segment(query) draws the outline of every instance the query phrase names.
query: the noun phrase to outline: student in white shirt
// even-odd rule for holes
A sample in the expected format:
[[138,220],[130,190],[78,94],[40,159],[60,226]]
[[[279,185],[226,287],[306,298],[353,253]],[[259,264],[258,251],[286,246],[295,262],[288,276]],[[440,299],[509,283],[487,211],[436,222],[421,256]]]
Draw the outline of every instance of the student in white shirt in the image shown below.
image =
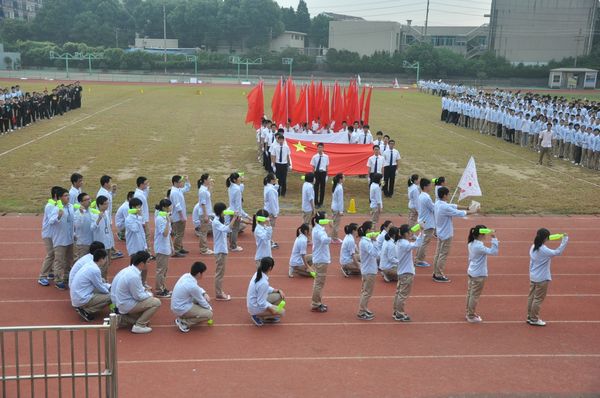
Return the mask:
[[276,134],[276,144],[272,145],[270,150],[271,164],[279,183],[279,194],[284,197],[285,197],[287,189],[287,174],[291,163],[290,158],[290,149],[284,140],[282,129],[279,130],[282,130]]
[[223,213],[227,208],[226,204],[219,202],[214,205],[214,217],[212,221],[212,229],[214,246],[213,251],[214,253],[216,266],[215,271],[215,290],[216,300],[227,301],[231,300],[230,295],[225,293],[222,288],[223,279],[225,274],[226,262],[228,253],[227,238],[228,233],[232,233],[231,225],[235,224],[238,220],[239,216],[235,214],[230,218],[229,223],[226,223]]
[[135,192],[130,190],[127,194],[126,201],[124,201],[118,209],[115,215],[115,225],[117,229],[117,235],[118,239],[122,241],[125,240],[125,221],[128,214],[129,206],[129,200],[134,197]]
[[377,131],[375,140],[373,141],[373,145],[377,145],[379,146],[382,153],[386,151],[385,150],[383,147],[384,143],[383,138],[383,132],[381,131]]
[[371,233],[373,228],[373,223],[370,221],[365,221],[358,229],[358,235],[360,238],[359,250],[361,263],[361,271],[362,281],[358,312],[357,317],[362,320],[370,320],[374,319],[374,313],[368,309],[368,304],[369,300],[372,295],[374,286],[375,278],[377,274],[377,259],[379,252],[374,242],[375,236],[370,237],[366,236]]
[[171,237],[171,216],[172,204],[170,200],[165,198],[160,201],[155,207],[155,225],[154,248],[156,259],[156,265],[155,294],[157,298],[167,298],[171,297],[171,292],[167,289],[166,284],[169,258],[173,252]]
[[440,199],[438,194],[440,189],[447,186],[447,184],[446,180],[444,176],[440,176],[440,177],[435,178],[431,181],[433,182],[435,186],[434,193],[434,203],[437,203]]
[[90,196],[86,193],[80,193],[78,196],[77,205],[75,206],[74,213],[75,252],[74,261],[76,261],[89,252],[89,247],[93,239],[93,233],[91,229],[91,214],[89,209],[91,201]]
[[201,262],[194,262],[191,267],[190,272],[183,275],[179,278],[173,289],[171,300],[171,310],[177,317],[174,322],[178,327],[180,331],[185,333],[189,332],[190,327],[199,323],[211,320],[213,316],[213,310],[210,304],[210,297],[202,287],[198,284],[207,268],[205,264]]
[[148,325],[151,319],[161,305],[161,301],[157,298],[152,296],[152,293],[143,285],[141,277],[142,272],[147,271],[147,263],[150,258],[150,254],[145,251],[140,251],[131,256],[132,265],[124,268],[116,275],[111,286],[111,299],[117,310],[119,315],[119,326],[133,325],[131,329],[131,333],[142,334],[149,333],[153,330]]
[[249,215],[244,210],[242,206],[243,178],[239,173],[235,172],[230,174],[226,181],[226,186],[228,189],[229,205],[229,209],[234,211],[237,216],[230,224],[231,229],[230,234],[230,244],[231,252],[243,251],[242,247],[237,245],[238,233],[242,230],[241,226],[242,220],[249,220]]
[[408,218],[408,223],[411,227],[418,223],[418,208],[419,202],[420,188],[419,190],[420,179],[418,174],[414,174],[409,177],[407,185],[408,185],[408,190],[407,194],[408,198],[408,207],[409,211]]
[[273,230],[270,224],[269,215],[268,211],[260,208],[253,217],[252,233],[254,234],[256,245],[255,259],[257,268],[260,264],[260,260],[264,257],[272,257],[271,247],[272,235]]
[[350,223],[344,227],[345,237],[341,244],[340,253],[340,259],[341,271],[344,276],[348,277],[351,275],[360,275],[360,257],[358,252],[358,248],[356,244],[356,239],[358,235],[358,224],[354,223]]
[[285,309],[279,310],[278,305],[286,298],[282,290],[272,288],[269,284],[268,274],[273,268],[275,263],[272,257],[264,257],[261,260],[256,272],[250,280],[247,292],[247,308],[253,323],[257,326],[261,326],[265,323],[278,323],[285,312]]
[[104,243],[97,241],[93,241],[89,248],[89,252],[77,260],[73,265],[69,273],[69,287],[70,289],[75,276],[82,268],[88,264],[93,261],[93,254],[96,250],[100,249],[104,249]]
[[[360,128],[356,138],[356,142],[354,143],[361,144],[372,144],[373,142],[373,138],[372,134],[369,130],[369,125],[364,125],[362,130]],[[355,130],[357,130],[357,128],[358,124],[356,122],[355,124]]]
[[197,229],[199,238],[199,245],[200,253],[204,255],[211,255],[215,253],[208,247],[208,232],[211,228],[212,224],[211,223],[214,216],[211,194],[214,181],[207,173],[201,175],[200,179],[197,181],[198,187],[198,205],[199,225]]
[[318,143],[317,148],[317,153],[312,158],[310,163],[315,177],[314,188],[314,196],[316,208],[320,208],[323,205],[327,175],[329,167],[329,157],[324,152],[324,143]]
[[371,181],[371,179],[374,174],[383,174],[384,158],[380,154],[380,148],[376,144],[373,148],[373,155],[368,158],[367,164],[369,176],[369,184]]
[[114,250],[114,238],[112,232],[110,215],[108,213],[108,199],[104,196],[99,196],[96,200],[97,209],[91,208],[90,206],[91,218],[91,228],[93,240],[98,241],[103,243],[105,249],[109,255],[107,261],[100,267],[102,276],[105,280],[107,279],[108,269],[111,263],[111,255]]
[[338,238],[338,230],[341,219],[343,217],[344,207],[344,192],[343,190],[344,176],[342,173],[338,173],[333,177],[332,196],[332,202],[331,206],[332,212],[332,232],[331,237],[333,243],[342,243],[341,239]]
[[415,267],[413,263],[413,253],[414,249],[418,248],[422,245],[424,238],[424,234],[420,233],[415,241],[412,241],[414,237],[411,228],[407,223],[400,226],[396,246],[396,250],[398,262],[397,271],[397,277],[398,281],[394,301],[394,306],[393,319],[402,322],[407,322],[411,320],[410,316],[405,312],[404,308],[405,300],[409,297],[413,284],[415,272]]
[[315,213],[315,197],[313,184],[315,177],[313,172],[307,172],[304,177],[304,182],[302,188],[302,201],[301,203],[303,215],[303,223],[310,224],[313,217]]
[[540,148],[540,154],[538,164],[543,166],[543,159],[545,155],[547,158],[547,165],[552,167],[552,156],[551,152],[552,146],[552,139],[553,135],[552,128],[552,123],[547,123],[547,129],[541,132],[539,136]]
[[468,285],[466,309],[466,320],[471,323],[479,323],[483,320],[475,311],[486,280],[488,275],[487,262],[487,255],[498,255],[498,241],[494,232],[491,233],[491,246],[486,248],[485,244],[488,234],[481,233],[480,230],[488,228],[484,225],[477,225],[469,230],[468,243],[469,263],[467,272],[468,276]]
[[191,186],[187,175],[182,177],[181,175],[174,175],[172,178],[172,185],[169,198],[173,207],[172,221],[173,239],[173,245],[175,256],[180,257],[176,254],[184,255],[190,253],[183,246],[183,242],[187,217],[187,212],[185,198],[184,194],[189,191]]
[[560,244],[557,249],[551,249],[546,246],[546,242],[549,240],[550,234],[548,229],[542,228],[537,231],[533,244],[530,249],[530,264],[529,268],[530,280],[530,288],[528,297],[527,318],[527,323],[533,326],[545,326],[546,322],[542,321],[539,317],[539,312],[542,304],[546,296],[549,283],[552,279],[551,272],[551,261],[552,257],[561,255],[565,248],[569,239],[567,234],[564,233]]
[[[263,192],[264,205],[263,207],[269,214],[270,225],[274,230],[279,212],[279,203],[278,190],[277,179],[275,175],[270,172],[263,180],[264,187]],[[271,240],[271,248],[277,248],[280,246],[275,242]]]
[[68,275],[68,271],[73,263],[74,229],[74,211],[73,207],[69,202],[69,193],[65,188],[60,188],[57,193],[58,199],[49,220],[49,224],[52,225],[52,241],[54,249],[54,262],[53,267],[55,278],[55,287],[60,290],[64,290],[67,286],[65,282]]
[[399,230],[397,227],[390,227],[385,236],[384,241],[382,245],[379,257],[380,259],[379,268],[385,282],[397,281],[397,271],[398,261],[396,249],[396,241],[398,240]]
[[43,261],[38,279],[38,284],[42,286],[49,286],[49,280],[54,278],[53,269],[52,269],[54,262],[54,249],[52,241],[52,231],[53,227],[49,222],[57,201],[58,199],[58,193],[61,187],[55,186],[51,188],[51,197],[44,206],[44,213],[42,223],[41,236],[45,247],[46,255]]
[[417,251],[415,259],[415,265],[418,267],[428,267],[431,265],[425,261],[426,251],[429,244],[434,234],[435,228],[434,204],[431,198],[430,193],[432,187],[430,179],[425,178],[421,178],[420,183],[421,193],[419,194],[418,207],[418,221],[423,227],[423,235],[424,237],[422,245],[420,245]]
[[[96,199],[100,196],[105,196],[108,200],[108,204],[107,213],[112,219],[113,209],[112,205],[113,203],[113,199],[117,192],[117,185],[112,183],[112,178],[107,175],[103,175],[100,179],[100,186],[101,186],[96,195]],[[123,253],[119,251],[114,251],[110,257],[114,259],[123,257]]]
[[380,214],[383,208],[382,191],[380,186],[382,175],[377,173],[371,175],[370,179],[371,181],[369,189],[370,208],[371,218],[373,224],[377,225],[379,220]]
[[383,152],[384,164],[383,174],[384,178],[384,183],[383,192],[386,197],[392,197],[394,192],[395,180],[398,165],[398,161],[401,159],[400,154],[396,148],[395,150],[395,140],[389,140],[389,147]]
[[133,197],[129,202],[129,208],[128,215],[125,222],[126,228],[126,245],[129,257],[130,256],[139,251],[148,251],[145,234],[143,226],[143,216],[141,215],[142,203],[140,199]]
[[307,277],[312,277],[311,272],[316,272],[312,266],[312,255],[307,254],[308,238],[310,228],[308,224],[302,224],[296,231],[296,238],[294,242],[289,262],[289,268],[288,275],[291,279],[296,275]]
[[[317,211],[311,222],[313,227],[312,234],[312,254],[313,268],[317,274],[314,280],[312,296],[312,305],[311,310],[314,312],[327,312],[328,308],[322,301],[322,290],[325,285],[328,267],[331,262],[330,249],[331,240],[324,228],[319,222],[327,218],[325,211]],[[331,230],[332,225],[330,222],[328,225]]]
[[142,225],[144,230],[146,241],[146,245],[151,253],[150,249],[152,246],[152,240],[150,232],[150,217],[148,201],[150,186],[148,179],[145,177],[141,176],[137,178],[136,183],[137,187],[134,193],[134,197],[138,198],[142,203],[141,215],[142,217],[143,223]]
[[106,261],[107,253],[104,249],[97,249],[93,255],[93,261],[86,266],[81,268],[76,274],[73,281],[70,281],[70,296],[72,305],[84,321],[88,322],[94,319],[94,314],[101,311],[107,307],[111,301],[109,293],[110,285],[103,281],[100,270],[102,263]]
[[77,173],[73,173],[70,178],[72,185],[69,191],[69,198],[70,196],[69,202],[73,205],[77,204],[78,202],[77,198],[82,191],[83,181],[83,177],[81,174]]

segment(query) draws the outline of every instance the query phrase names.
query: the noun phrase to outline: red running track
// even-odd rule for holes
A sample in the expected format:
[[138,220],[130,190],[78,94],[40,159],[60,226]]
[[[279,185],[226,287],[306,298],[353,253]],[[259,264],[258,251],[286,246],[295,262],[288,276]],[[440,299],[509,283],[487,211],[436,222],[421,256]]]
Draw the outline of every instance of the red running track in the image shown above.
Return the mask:
[[[370,307],[376,314],[375,321],[365,322],[355,319],[361,280],[357,277],[345,279],[338,270],[339,245],[332,245],[332,260],[323,296],[331,311],[322,315],[310,312],[311,279],[287,277],[287,263],[300,217],[288,216],[279,218],[274,237],[281,247],[272,251],[277,264],[270,277],[271,285],[285,290],[288,311],[281,324],[257,328],[250,323],[245,307],[246,286],[254,270],[254,239],[248,231],[239,238],[245,251],[228,255],[225,289],[233,296],[232,302],[213,302],[215,325],[198,327],[184,335],[175,328],[167,299],[152,321],[153,332],[148,335],[133,335],[127,330],[119,330],[120,397],[200,396],[217,397],[310,397],[315,396],[362,397],[368,394],[381,397],[504,396],[597,396],[600,392],[600,256],[596,253],[600,235],[600,218],[592,216],[554,217],[476,217],[455,221],[455,238],[447,267],[451,284],[436,284],[430,279],[431,269],[418,269],[413,290],[406,307],[414,322],[398,324],[391,319],[395,286],[378,278]],[[79,318],[71,308],[68,293],[37,285],[36,281],[44,251],[39,233],[40,216],[0,217],[0,325],[32,325],[79,324]],[[528,288],[528,249],[538,227],[545,227],[554,232],[568,232],[571,239],[563,255],[553,260],[553,278],[541,315],[549,324],[543,328],[530,327],[524,322]],[[498,231],[501,255],[489,258],[489,277],[478,308],[485,322],[475,326],[464,321],[466,282],[466,228],[480,222]],[[184,245],[193,253],[184,259],[170,259],[168,280],[170,288],[192,262],[201,259],[210,268],[201,285],[214,297],[213,278],[214,258],[198,255],[197,240],[189,224]],[[109,278],[128,263],[123,259],[112,262]],[[346,217],[344,222],[363,221],[363,216]],[[404,217],[390,216],[397,224],[405,221]],[[427,256],[430,261],[434,250],[432,245]],[[122,242],[117,243],[119,249],[126,251]]]

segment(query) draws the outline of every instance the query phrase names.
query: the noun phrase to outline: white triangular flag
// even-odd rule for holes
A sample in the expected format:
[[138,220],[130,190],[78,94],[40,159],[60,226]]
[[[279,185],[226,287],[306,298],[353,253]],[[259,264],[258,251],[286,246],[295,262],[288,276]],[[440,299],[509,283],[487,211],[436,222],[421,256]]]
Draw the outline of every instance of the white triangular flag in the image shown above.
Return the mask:
[[360,75],[357,75],[357,82],[360,87],[361,84],[361,79]]
[[481,189],[478,182],[478,178],[476,168],[475,161],[473,157],[471,157],[465,169],[458,185],[460,190],[459,201],[466,197],[473,196],[482,196]]

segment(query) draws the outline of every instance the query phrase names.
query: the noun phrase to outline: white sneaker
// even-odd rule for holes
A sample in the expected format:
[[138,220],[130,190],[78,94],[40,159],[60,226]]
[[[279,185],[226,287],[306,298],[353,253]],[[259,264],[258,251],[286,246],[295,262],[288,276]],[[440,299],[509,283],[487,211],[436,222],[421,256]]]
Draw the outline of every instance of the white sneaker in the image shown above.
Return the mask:
[[175,322],[181,332],[186,333],[190,331],[190,327],[183,321],[179,318],[177,318],[176,317]]
[[232,252],[239,252],[243,251],[243,248],[240,246],[238,246],[232,249],[229,250]]
[[152,332],[152,328],[147,326],[141,326],[136,324],[132,327],[131,331],[132,333],[141,334],[146,334]]
[[546,326],[546,322],[540,319],[539,319],[535,321],[529,320],[528,323],[533,326]]
[[214,253],[215,252],[209,249],[207,249],[207,251],[203,253],[200,254],[205,255],[213,255]]
[[466,320],[470,323],[480,323],[482,322],[482,318],[478,315],[476,315],[472,317],[466,316]]
[[294,272],[293,267],[290,266],[288,270],[288,277],[290,278],[294,278]]

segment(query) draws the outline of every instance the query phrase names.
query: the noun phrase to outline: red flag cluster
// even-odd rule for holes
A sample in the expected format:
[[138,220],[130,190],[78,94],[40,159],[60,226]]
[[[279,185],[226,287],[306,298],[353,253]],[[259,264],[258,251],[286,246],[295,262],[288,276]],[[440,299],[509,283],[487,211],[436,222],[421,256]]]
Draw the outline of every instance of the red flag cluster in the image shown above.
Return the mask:
[[[317,121],[323,126],[335,122],[335,130],[341,129],[342,121],[346,121],[350,124],[356,121],[362,120],[368,125],[372,87],[367,92],[365,87],[360,91],[356,80],[352,80],[347,88],[343,88],[336,81],[331,91],[329,86],[324,86],[322,81],[315,85],[314,81],[300,87],[298,98],[296,98],[296,86],[290,77],[284,82],[282,78],[276,85],[273,97],[271,102],[272,120],[279,125],[285,125],[288,120],[293,125],[306,123],[310,125],[313,121]],[[264,112],[263,95],[263,85],[261,81],[248,95],[248,108],[246,123],[252,122],[255,128],[259,127]]]

